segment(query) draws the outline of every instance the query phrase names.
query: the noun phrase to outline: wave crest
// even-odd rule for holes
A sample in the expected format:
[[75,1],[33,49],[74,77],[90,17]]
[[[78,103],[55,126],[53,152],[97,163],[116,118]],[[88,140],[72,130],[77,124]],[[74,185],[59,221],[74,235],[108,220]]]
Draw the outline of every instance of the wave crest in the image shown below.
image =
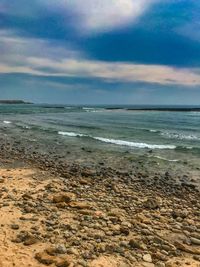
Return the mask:
[[95,139],[103,142],[119,145],[133,147],[137,148],[141,148],[158,149],[175,149],[176,147],[177,146],[171,145],[162,145],[150,144],[142,143],[127,141],[122,140],[110,139],[99,137],[92,137]]
[[165,132],[161,133],[162,136],[169,139],[173,139],[186,140],[190,140],[188,141],[192,140],[190,141],[195,140],[193,141],[198,140],[196,141],[200,140],[200,136],[192,135],[194,134],[188,135],[183,134],[179,133],[176,133]]
[[67,132],[59,131],[58,134],[60,135],[72,137],[83,137],[88,135],[80,134],[81,133]]
[[136,142],[121,140],[115,139],[111,139],[100,137],[94,137],[92,136],[79,133],[69,132],[64,132],[60,131],[57,133],[64,136],[75,137],[87,137],[106,143],[108,143],[123,146],[133,147],[138,148],[158,149],[174,149],[177,147],[173,145],[163,145],[149,144]]

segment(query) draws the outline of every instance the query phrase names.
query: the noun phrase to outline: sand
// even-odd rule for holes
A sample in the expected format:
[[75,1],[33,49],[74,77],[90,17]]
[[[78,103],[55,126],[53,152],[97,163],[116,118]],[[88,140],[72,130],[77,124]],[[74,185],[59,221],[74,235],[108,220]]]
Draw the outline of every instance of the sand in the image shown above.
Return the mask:
[[[91,229],[89,224],[94,224],[94,221],[87,221],[83,229],[77,228],[77,221],[82,221],[79,217],[88,216],[95,216],[98,226],[101,221],[101,217],[105,219],[109,216],[108,209],[104,210],[97,202],[93,203],[83,195],[77,197],[78,193],[77,186],[85,188],[89,192],[91,178],[84,178],[78,182],[76,179],[65,184],[63,178],[55,176],[48,172],[26,165],[22,167],[6,167],[7,164],[2,164],[6,166],[0,169],[0,220],[1,224],[0,239],[0,267],[7,267],[15,266],[24,267],[30,266],[39,267],[46,266],[35,258],[38,253],[43,252],[48,248],[58,246],[62,244],[66,245],[66,251],[58,252],[53,256],[48,255],[54,262],[48,266],[71,266],[110,267],[147,266],[145,267],[164,266],[187,266],[200,267],[200,261],[193,259],[195,253],[187,253],[176,248],[175,256],[168,254],[165,260],[158,260],[149,246],[145,244],[146,241],[144,233],[141,236],[144,243],[144,248],[140,248],[130,249],[129,245],[124,244],[123,252],[118,252],[107,246],[105,251],[95,253],[94,257],[90,255],[84,255],[84,252],[89,253],[88,245],[92,245],[91,251],[95,251],[95,246],[99,247],[101,243],[109,244],[113,245],[113,241],[117,244],[127,240],[128,243],[131,238],[139,238],[134,229],[129,223],[138,220],[138,225],[144,229],[156,228],[162,237],[167,239],[169,243],[173,244],[176,239],[184,240],[183,235],[188,237],[191,233],[185,233],[181,230],[172,231],[167,225],[171,218],[161,217],[159,221],[155,218],[162,212],[153,210],[154,222],[148,210],[140,211],[138,217],[125,217],[124,221],[127,222],[127,233],[125,225],[122,233],[117,233],[115,237],[111,236],[105,237],[103,231],[105,230],[107,234],[112,230],[114,234],[114,226],[118,232],[119,222],[109,225],[109,229],[105,229],[102,225],[98,227],[94,225]],[[69,194],[68,189],[75,195],[75,199],[71,200],[67,203],[60,202],[54,203],[53,198],[62,192]],[[100,236],[103,235],[102,243],[100,237],[96,239],[95,235],[90,235],[90,240],[83,244],[78,243],[72,246],[74,241],[73,236],[79,240],[77,231],[80,231],[80,236],[88,235],[94,231]],[[28,245],[24,244],[26,240],[17,240],[21,242],[16,243],[16,237],[22,231],[27,232],[37,240]],[[112,198],[109,192],[102,186],[102,192],[98,193],[106,198]],[[197,217],[192,218],[192,215],[187,215],[192,224],[197,225]],[[200,245],[193,246],[188,244],[189,248],[200,251]],[[149,259],[143,255],[151,254],[152,262],[144,261],[144,259]],[[67,231],[70,236],[63,240],[63,233]],[[177,225],[181,225],[186,218],[178,220]],[[118,212],[122,211],[122,217],[124,212],[119,207]],[[53,213],[60,217],[51,217]],[[66,227],[62,228],[64,223]],[[68,187],[70,183],[72,187]],[[71,190],[74,186],[75,190]],[[115,189],[120,190],[120,187]],[[199,227],[197,232],[200,232]]]

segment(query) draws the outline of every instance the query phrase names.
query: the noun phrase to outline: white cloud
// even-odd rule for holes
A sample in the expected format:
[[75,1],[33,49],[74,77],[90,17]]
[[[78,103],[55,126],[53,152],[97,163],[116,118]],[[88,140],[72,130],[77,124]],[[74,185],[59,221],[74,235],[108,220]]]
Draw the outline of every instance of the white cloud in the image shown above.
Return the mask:
[[171,84],[191,86],[195,86],[200,85],[200,75],[196,73],[196,70],[184,69],[178,69],[166,66],[156,65],[129,64],[125,63],[109,63],[100,61],[78,60],[77,59],[63,60],[60,62],[58,62],[46,59],[30,58],[26,61],[29,63],[29,67],[31,66],[35,66],[35,68],[51,68],[52,74],[59,75],[81,77],[87,77],[98,78],[115,81],[129,82],[133,82],[137,81],[151,83],[166,84],[164,85]]
[[97,78],[109,81],[118,82],[142,82],[159,84],[164,85],[172,85],[195,86],[200,86],[200,75],[196,73],[196,70],[184,69],[178,69],[170,67],[157,65],[125,64],[127,63],[110,63],[97,61],[81,60],[73,59],[58,61],[50,59],[44,58],[30,58],[25,59],[24,66],[9,66],[5,64],[0,64],[0,73],[26,73],[35,75],[52,76],[80,77],[91,78]]
[[81,33],[88,33],[102,31],[108,31],[115,28],[121,27],[130,23],[134,21],[146,11],[153,3],[159,0],[55,0],[39,0],[44,4],[53,9],[59,9],[66,10],[66,14],[68,17],[70,10],[76,18],[76,29],[85,31]]
[[0,31],[0,50],[1,56],[0,69],[0,73],[21,73],[44,76],[67,76],[93,78],[98,78],[104,80],[118,82],[138,82],[155,83],[163,85],[171,85],[200,86],[200,69],[196,68],[191,69],[187,68],[180,68],[180,69],[167,66],[157,65],[131,64],[120,62],[107,62],[91,60],[88,60],[78,51],[68,48],[64,48],[46,41],[39,39],[17,37],[11,32]]
[[35,0],[30,3],[22,5],[22,8],[17,1],[10,1],[13,3],[8,3],[9,1],[5,0],[1,0],[0,7],[0,12],[5,13],[9,15],[14,15],[18,17],[23,17],[36,18],[43,15],[42,13],[44,9],[60,13],[62,16],[66,14],[66,27],[68,24],[71,17],[73,20],[73,27],[81,33],[86,34],[105,31],[109,31],[116,28],[122,27],[137,20],[152,4],[162,0]]
[[4,61],[15,61],[19,63],[23,61],[26,57],[34,56],[32,57],[57,58],[74,58],[78,57],[83,56],[80,52],[71,48],[66,42],[65,47],[54,44],[54,42],[37,38],[31,38],[19,37],[15,35],[12,31],[6,31],[0,30],[0,45],[1,63]]

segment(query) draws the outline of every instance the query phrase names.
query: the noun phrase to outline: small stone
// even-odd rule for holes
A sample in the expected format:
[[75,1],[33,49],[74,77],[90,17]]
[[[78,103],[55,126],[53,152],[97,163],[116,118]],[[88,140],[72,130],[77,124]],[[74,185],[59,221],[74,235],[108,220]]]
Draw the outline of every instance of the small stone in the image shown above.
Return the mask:
[[67,248],[67,253],[70,254],[77,255],[78,256],[79,255],[79,251],[76,249],[72,247],[68,249]]
[[143,259],[146,263],[147,262],[151,263],[152,262],[152,258],[150,254],[145,254],[144,256],[143,254]]
[[20,229],[19,228],[19,225],[15,224],[12,224],[11,227],[11,229],[16,230]]
[[120,232],[125,235],[128,236],[129,234],[129,228],[124,226],[121,226],[120,228]]
[[190,239],[192,244],[196,245],[200,245],[200,239],[199,239],[192,237]]
[[83,210],[84,209],[91,209],[91,205],[85,202],[72,202],[71,204],[70,202],[70,207],[77,209]]
[[67,258],[60,258],[62,259],[58,259],[56,263],[56,266],[59,267],[68,267],[70,265],[71,261]]
[[[198,233],[194,232],[196,233],[191,233],[191,237],[193,237],[200,240],[200,232]],[[199,216],[200,218],[200,213]]]
[[81,185],[87,185],[88,183],[89,182],[85,179],[80,179],[79,182]]
[[61,194],[54,195],[53,198],[53,202],[56,203],[63,203],[61,202],[70,203],[73,199],[74,201],[75,195],[73,193],[59,193]]
[[50,256],[45,252],[40,252],[35,255],[35,259],[39,261],[37,262],[39,262],[46,265],[50,265],[56,262],[56,258],[52,256]]
[[193,258],[198,261],[200,261],[200,256],[196,255],[194,255]]
[[159,204],[157,200],[152,198],[150,198],[144,203],[144,207],[150,209],[155,209],[159,208]]
[[38,239],[35,237],[28,237],[24,242],[23,244],[27,246],[33,245],[34,244],[38,242]]
[[57,253],[55,248],[53,247],[49,247],[45,249],[46,253],[51,256],[55,256]]
[[166,266],[165,263],[161,262],[157,262],[155,266],[156,267],[165,267]]
[[84,260],[79,260],[77,263],[80,265],[84,267],[87,267],[87,262]]
[[133,248],[141,249],[145,249],[145,246],[141,241],[137,240],[131,239],[129,242],[130,247]]
[[64,244],[59,244],[61,245],[57,245],[56,248],[56,252],[59,254],[64,254],[68,251],[67,250]]
[[200,250],[197,249],[187,245],[179,242],[177,241],[176,240],[175,245],[179,250],[189,253],[193,254],[200,255]]
[[178,218],[182,218],[183,219],[187,217],[188,216],[188,212],[183,210],[173,210],[171,214],[174,219]]
[[[167,257],[160,252],[158,250],[154,255],[153,253],[153,257],[159,260],[166,261],[167,259]],[[163,250],[163,252],[164,252],[164,251]],[[166,251],[165,252],[166,254]]]

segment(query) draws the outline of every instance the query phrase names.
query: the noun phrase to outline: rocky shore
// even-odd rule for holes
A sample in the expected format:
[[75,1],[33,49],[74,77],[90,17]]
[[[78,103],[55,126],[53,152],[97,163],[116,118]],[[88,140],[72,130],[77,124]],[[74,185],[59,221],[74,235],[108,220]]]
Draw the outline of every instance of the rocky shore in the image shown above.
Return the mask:
[[168,171],[149,173],[138,167],[130,171],[121,171],[107,167],[100,163],[96,168],[75,164],[71,164],[61,159],[56,155],[41,155],[35,151],[28,154],[21,148],[7,142],[2,142],[0,148],[0,213],[1,221],[0,244],[0,266],[30,266],[85,267],[117,267],[142,266],[147,267],[200,266],[200,194],[197,187],[188,176],[184,175],[179,180],[173,173]]

